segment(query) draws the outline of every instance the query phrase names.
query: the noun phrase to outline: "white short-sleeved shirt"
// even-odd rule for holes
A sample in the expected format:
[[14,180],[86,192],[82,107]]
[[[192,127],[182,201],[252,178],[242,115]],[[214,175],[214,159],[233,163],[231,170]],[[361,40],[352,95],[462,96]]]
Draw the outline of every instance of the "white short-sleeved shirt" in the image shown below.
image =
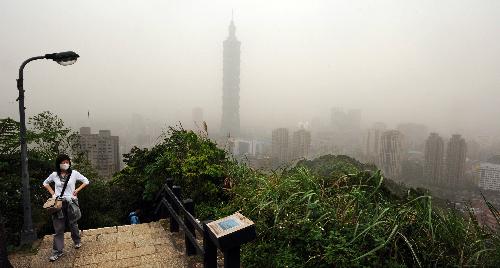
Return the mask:
[[[73,193],[75,189],[76,181],[80,181],[84,184],[89,184],[89,180],[76,170],[72,170],[72,172],[68,182],[67,186],[63,195],[63,198],[69,200],[72,198],[76,198],[73,194]],[[53,182],[55,183],[55,192],[56,196],[60,196],[64,183],[62,182],[56,172],[51,173],[48,178],[44,180],[43,185],[48,185]]]

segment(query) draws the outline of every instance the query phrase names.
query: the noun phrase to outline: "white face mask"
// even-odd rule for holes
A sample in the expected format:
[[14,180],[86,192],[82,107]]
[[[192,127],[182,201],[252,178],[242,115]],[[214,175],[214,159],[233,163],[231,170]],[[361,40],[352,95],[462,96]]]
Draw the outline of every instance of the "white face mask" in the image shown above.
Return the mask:
[[60,164],[60,169],[63,170],[68,170],[70,166],[69,164]]

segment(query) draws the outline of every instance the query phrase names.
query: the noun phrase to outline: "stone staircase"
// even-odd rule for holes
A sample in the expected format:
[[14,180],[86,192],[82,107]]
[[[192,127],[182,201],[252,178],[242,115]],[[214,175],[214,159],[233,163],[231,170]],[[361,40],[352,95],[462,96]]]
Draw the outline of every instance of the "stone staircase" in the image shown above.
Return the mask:
[[194,263],[192,257],[186,257],[180,245],[180,240],[173,235],[169,235],[164,229],[161,222],[152,222],[143,224],[108,227],[82,231],[82,247],[79,249],[73,249],[73,243],[70,237],[70,233],[65,233],[65,255],[54,262],[49,262],[48,258],[52,250],[52,235],[46,235],[40,244],[38,252],[28,260],[20,260],[16,262],[15,258],[11,260],[16,267],[92,267],[196,267],[198,263]]

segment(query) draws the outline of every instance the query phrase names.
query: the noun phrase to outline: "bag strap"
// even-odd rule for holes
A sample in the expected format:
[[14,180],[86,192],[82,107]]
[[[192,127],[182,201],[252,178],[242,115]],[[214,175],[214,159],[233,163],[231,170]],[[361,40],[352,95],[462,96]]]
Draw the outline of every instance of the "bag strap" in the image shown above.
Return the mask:
[[63,188],[59,197],[59,198],[63,198],[62,197],[66,189],[68,183],[70,179],[72,173],[71,169],[70,171],[65,182],[63,186]]

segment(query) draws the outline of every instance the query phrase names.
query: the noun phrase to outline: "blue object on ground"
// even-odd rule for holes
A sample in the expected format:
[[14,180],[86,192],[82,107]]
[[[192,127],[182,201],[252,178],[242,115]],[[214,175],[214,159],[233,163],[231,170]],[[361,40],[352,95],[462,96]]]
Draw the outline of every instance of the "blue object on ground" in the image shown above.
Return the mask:
[[129,215],[130,224],[132,225],[135,224],[140,224],[140,221],[138,216],[136,212],[131,212]]

